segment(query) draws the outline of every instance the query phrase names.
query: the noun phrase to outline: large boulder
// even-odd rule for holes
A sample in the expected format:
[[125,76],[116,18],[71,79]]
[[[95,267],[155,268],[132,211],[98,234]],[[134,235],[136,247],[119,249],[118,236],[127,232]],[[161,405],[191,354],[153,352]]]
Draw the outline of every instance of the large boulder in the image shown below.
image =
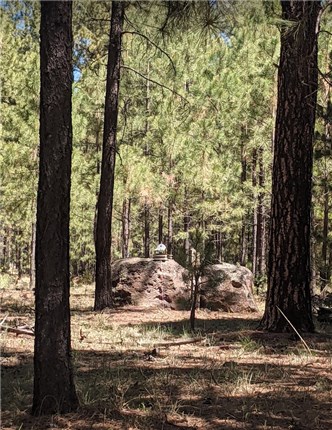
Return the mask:
[[254,312],[258,311],[253,294],[253,275],[250,270],[242,266],[224,263],[207,266],[204,271],[204,275],[202,279],[200,300],[201,306],[213,310],[220,310],[228,312]]
[[112,265],[112,284],[114,301],[116,306],[132,305],[149,308],[158,307],[162,307],[172,309],[182,309],[187,308],[190,300],[190,283],[188,271],[171,259],[164,261],[155,261],[151,258],[127,258],[115,261]]

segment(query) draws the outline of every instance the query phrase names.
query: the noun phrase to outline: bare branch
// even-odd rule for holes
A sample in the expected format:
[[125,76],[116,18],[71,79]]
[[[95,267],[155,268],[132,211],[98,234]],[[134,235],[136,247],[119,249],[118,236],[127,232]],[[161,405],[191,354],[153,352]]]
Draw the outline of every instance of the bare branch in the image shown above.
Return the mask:
[[143,34],[136,31],[125,31],[121,34],[128,34],[137,35],[143,38],[149,42],[152,45],[166,56],[169,60],[172,66],[174,73],[175,76],[176,74],[176,69],[174,64],[173,61],[168,53],[161,48],[155,43],[153,41]]
[[166,86],[150,78],[149,78],[131,67],[122,65],[121,68],[129,70],[135,73],[144,79],[161,87],[165,89],[166,89],[179,97],[187,103],[189,103],[189,101],[187,99],[177,92]]
[[178,346],[196,343],[198,343],[206,340],[206,338],[200,337],[201,338],[197,338],[185,340],[177,340],[168,342],[154,343],[153,346],[156,347],[161,348],[163,347]]
[[331,36],[332,36],[332,33],[326,30],[321,30],[317,33],[320,34],[321,33],[325,33]]
[[324,79],[322,80],[325,80],[329,86],[332,86],[332,81],[327,78],[327,74],[324,74],[318,67],[318,71],[319,75]]
[[324,6],[325,7],[322,7],[319,13],[317,18],[316,29],[316,34],[317,36],[320,31],[319,30],[321,20],[324,13],[328,7],[332,6],[332,0],[328,0]]

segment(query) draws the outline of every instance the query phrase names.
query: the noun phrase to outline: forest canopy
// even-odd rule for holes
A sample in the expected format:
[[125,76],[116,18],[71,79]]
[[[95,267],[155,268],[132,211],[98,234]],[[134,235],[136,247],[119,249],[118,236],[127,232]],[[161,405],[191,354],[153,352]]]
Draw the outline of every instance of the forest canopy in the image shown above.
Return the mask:
[[[186,242],[194,243],[198,235],[214,261],[226,261],[246,265],[254,271],[257,282],[264,281],[271,184],[271,172],[281,27],[290,23],[281,22],[279,3],[258,1],[248,2],[224,2],[212,9],[199,2],[190,11],[183,9],[184,20],[165,2],[129,2],[125,12],[122,46],[117,159],[115,177],[112,242],[112,259],[151,254],[161,238],[178,261],[184,263],[186,258]],[[1,268],[23,274],[33,271],[33,252],[38,174],[39,93],[39,32],[40,6],[36,1],[2,1],[2,76],[1,192],[2,208],[0,216]],[[72,275],[93,278],[95,267],[94,228],[100,171],[110,3],[85,1],[73,4],[74,69],[73,102],[73,145],[70,238]],[[327,11],[322,17],[319,39],[319,84],[314,151],[313,230],[312,244],[317,284],[327,283],[331,275],[331,173],[331,37],[327,30],[331,22],[331,12]]]

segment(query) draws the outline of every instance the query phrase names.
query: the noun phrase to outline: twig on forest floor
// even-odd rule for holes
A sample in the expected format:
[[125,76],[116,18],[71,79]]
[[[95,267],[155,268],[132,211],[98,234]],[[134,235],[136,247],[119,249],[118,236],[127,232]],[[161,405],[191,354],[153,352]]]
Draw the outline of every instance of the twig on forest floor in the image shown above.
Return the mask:
[[298,336],[301,341],[310,354],[311,355],[312,355],[312,351],[311,350],[303,338],[295,327],[287,317],[281,309],[277,306],[276,306],[279,311],[290,325]]
[[[162,347],[179,346],[189,344],[197,343],[205,340],[207,339],[202,337],[200,338],[190,339],[186,340],[172,341],[168,342],[154,343],[153,346],[156,347]],[[143,345],[142,345],[140,346],[145,346]]]
[[4,330],[4,331],[16,333],[17,335],[22,334],[30,335],[31,336],[35,336],[35,333],[31,330],[22,329],[18,328],[8,327],[10,326],[4,326],[2,323],[0,326],[0,330]]
[[6,315],[5,316],[0,323],[0,326],[2,326],[8,317],[10,315],[8,314]]

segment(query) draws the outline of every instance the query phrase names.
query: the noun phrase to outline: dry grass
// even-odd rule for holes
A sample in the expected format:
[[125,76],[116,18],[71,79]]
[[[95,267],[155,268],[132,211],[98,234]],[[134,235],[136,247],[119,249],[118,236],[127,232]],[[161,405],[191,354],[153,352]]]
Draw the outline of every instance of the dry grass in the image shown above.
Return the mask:
[[[154,349],[156,343],[192,338],[188,323],[189,312],[161,310],[150,311],[132,308],[101,313],[93,313],[93,288],[88,285],[74,285],[72,291],[72,342],[76,384],[81,406],[78,413],[34,418],[29,415],[32,399],[33,369],[33,337],[2,333],[2,429],[75,429],[79,430],[156,429],[164,430],[189,429],[223,429],[328,430],[332,429],[331,404],[332,385],[331,366],[332,339],[326,328],[316,335],[304,336],[311,351],[310,355],[300,341],[295,341],[288,335],[273,335],[255,331],[260,314],[229,314],[216,312],[198,311],[198,336],[205,340],[198,343]],[[1,318],[8,314],[7,323],[13,325],[34,324],[33,295],[24,282],[14,286],[7,282],[1,293]]]

